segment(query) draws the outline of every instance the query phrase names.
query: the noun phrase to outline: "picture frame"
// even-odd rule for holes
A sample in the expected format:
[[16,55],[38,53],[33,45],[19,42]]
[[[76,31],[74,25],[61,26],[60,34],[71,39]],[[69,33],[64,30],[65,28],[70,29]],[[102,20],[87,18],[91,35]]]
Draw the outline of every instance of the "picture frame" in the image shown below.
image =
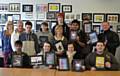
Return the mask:
[[21,20],[21,14],[13,14],[12,16],[12,20]]
[[56,26],[56,22],[58,21],[51,21],[50,24],[51,22],[50,27],[50,29],[53,29],[54,26]]
[[19,3],[9,3],[9,12],[20,12],[21,8],[20,10],[21,7],[21,4]]
[[55,53],[53,52],[46,52],[45,55],[45,65],[55,65]]
[[30,56],[31,64],[32,66],[37,65],[43,65],[44,63],[43,59],[43,55],[32,55],[34,56]]
[[105,14],[103,13],[93,13],[93,22],[96,23],[100,23],[106,21],[105,16]]
[[92,20],[92,13],[82,13],[82,20]]
[[37,4],[36,7],[36,12],[39,13],[43,13],[48,12],[48,4]]
[[36,32],[40,30],[41,25],[43,21],[41,20],[36,20]]
[[82,66],[82,61],[79,59],[73,59],[72,64],[72,71],[80,72],[83,71]]
[[13,55],[12,58],[12,66],[15,67],[22,67],[22,62],[23,64],[22,59],[23,59],[22,55]]
[[9,11],[9,4],[1,4],[0,2],[0,12],[4,12],[2,11],[7,12]]
[[64,49],[63,45],[61,41],[60,41],[56,43],[55,46],[57,51],[60,52],[64,51]]
[[46,13],[37,13],[36,12],[37,16],[36,18],[39,20],[41,20],[45,19],[45,17]]
[[93,32],[89,33],[90,42],[93,44],[97,42],[98,40],[97,33],[96,32]]
[[22,9],[23,7],[22,11],[25,12],[33,12],[33,5],[22,5]]
[[6,24],[7,20],[7,14],[0,14],[0,24]]
[[61,71],[66,71],[70,70],[69,65],[69,63],[68,58],[61,58],[63,57],[59,58],[59,63],[58,68],[59,66],[58,70]]
[[69,13],[73,12],[72,11],[72,5],[62,5],[62,12]]
[[56,13],[54,12],[47,12],[47,19],[56,19]]
[[118,13],[107,13],[106,16],[106,21],[110,23],[118,23],[119,22],[119,18],[120,14]]
[[84,23],[83,25],[83,29],[85,33],[90,33],[92,30],[92,22],[87,22],[89,23]]
[[117,25],[117,33],[120,33],[120,25]]
[[93,30],[98,34],[100,34],[100,25],[93,25]]
[[48,3],[48,12],[60,12],[60,3]]

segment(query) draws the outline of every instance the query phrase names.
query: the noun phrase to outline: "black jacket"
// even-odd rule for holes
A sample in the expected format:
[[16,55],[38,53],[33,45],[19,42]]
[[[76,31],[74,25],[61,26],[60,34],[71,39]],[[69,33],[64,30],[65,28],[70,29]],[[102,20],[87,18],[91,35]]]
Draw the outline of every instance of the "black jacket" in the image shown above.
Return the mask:
[[116,48],[119,46],[120,42],[119,43],[119,38],[118,34],[110,30],[106,30],[108,31],[105,31],[102,33],[98,35],[99,42],[100,41],[104,41],[105,42],[107,40],[106,48],[108,48],[108,51],[112,53],[114,56],[115,54]]

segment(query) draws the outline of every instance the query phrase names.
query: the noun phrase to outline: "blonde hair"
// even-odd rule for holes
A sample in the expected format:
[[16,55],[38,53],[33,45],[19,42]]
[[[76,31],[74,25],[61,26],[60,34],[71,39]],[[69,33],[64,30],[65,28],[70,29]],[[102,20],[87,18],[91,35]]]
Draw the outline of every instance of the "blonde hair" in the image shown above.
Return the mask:
[[[11,35],[11,34],[14,30],[14,26],[12,21],[8,21],[5,27],[5,32],[6,30],[5,34],[7,35]],[[11,30],[8,29],[9,26],[11,26]],[[12,32],[9,32],[10,31]]]
[[56,25],[55,30],[55,32],[59,29],[63,30],[63,27],[60,25]]

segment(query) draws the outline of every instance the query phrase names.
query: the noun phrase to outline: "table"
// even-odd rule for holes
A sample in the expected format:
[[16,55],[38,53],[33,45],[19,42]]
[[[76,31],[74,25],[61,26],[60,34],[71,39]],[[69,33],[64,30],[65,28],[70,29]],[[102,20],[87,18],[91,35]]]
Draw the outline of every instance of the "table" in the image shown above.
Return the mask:
[[79,72],[65,71],[56,71],[56,76],[120,76],[120,71],[89,71]]
[[0,68],[0,76],[54,76],[55,70],[45,69],[29,69],[15,68]]
[[120,76],[120,71],[88,71],[80,72],[66,71],[60,71],[52,69],[30,69],[16,68],[0,68],[0,76]]

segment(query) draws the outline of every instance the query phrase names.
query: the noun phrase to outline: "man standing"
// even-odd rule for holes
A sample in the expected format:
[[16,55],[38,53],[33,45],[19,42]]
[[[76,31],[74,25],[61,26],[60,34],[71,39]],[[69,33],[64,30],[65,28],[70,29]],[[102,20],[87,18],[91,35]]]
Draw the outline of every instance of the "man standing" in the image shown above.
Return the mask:
[[38,40],[36,34],[32,32],[32,23],[29,21],[28,20],[25,24],[25,32],[24,32],[19,36],[19,40],[21,40],[23,42],[23,46],[22,51],[26,53],[30,56],[30,55],[34,55],[40,52],[40,51],[38,47]]
[[13,51],[17,50],[15,48],[15,43],[18,39],[19,41],[19,36],[25,29],[23,27],[23,23],[20,19],[20,21],[18,21],[17,28],[15,30],[11,35],[11,44]]
[[118,34],[111,30],[110,29],[110,24],[107,22],[103,22],[102,25],[103,31],[104,32],[98,35],[98,39],[101,41],[104,41],[106,45],[106,47],[108,50],[110,52],[115,56],[116,49],[119,45],[120,41],[119,43],[119,38]]

